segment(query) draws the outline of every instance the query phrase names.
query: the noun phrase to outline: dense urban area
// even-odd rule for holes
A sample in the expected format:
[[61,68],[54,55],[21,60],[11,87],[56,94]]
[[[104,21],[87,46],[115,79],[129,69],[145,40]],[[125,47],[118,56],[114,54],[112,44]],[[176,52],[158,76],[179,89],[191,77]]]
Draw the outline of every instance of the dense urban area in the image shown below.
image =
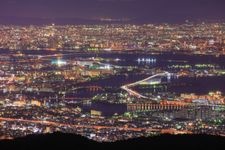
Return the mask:
[[85,50],[95,51],[100,50],[150,50],[169,51],[167,50],[180,51],[185,50],[197,54],[225,54],[225,23],[201,23],[197,24],[195,23],[187,22],[184,24],[179,25],[173,24],[156,24],[134,25],[129,24],[127,25],[76,25],[69,25],[61,26],[53,24],[46,26],[37,26],[33,25],[29,26],[10,26],[0,25],[0,48],[5,49],[26,49],[37,50],[48,49]]
[[59,132],[79,134],[97,141],[114,141],[146,136],[154,136],[167,133],[172,134],[205,134],[225,136],[225,35],[225,23],[206,23],[196,24],[188,23],[180,25],[165,24],[155,25],[151,24],[145,25],[75,25],[59,26],[54,24],[47,26],[0,26],[0,135],[0,139],[11,139],[32,134],[39,134]]

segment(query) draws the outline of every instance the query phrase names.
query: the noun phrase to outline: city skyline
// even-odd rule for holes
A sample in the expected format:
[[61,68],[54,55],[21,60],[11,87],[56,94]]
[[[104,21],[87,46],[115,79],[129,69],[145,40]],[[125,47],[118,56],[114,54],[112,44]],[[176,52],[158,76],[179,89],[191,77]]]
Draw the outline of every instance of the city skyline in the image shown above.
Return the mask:
[[130,50],[139,50],[139,52],[148,51],[148,52],[155,51],[162,51],[167,52],[171,51],[184,53],[201,54],[224,55],[225,53],[224,43],[225,45],[224,34],[225,23],[201,23],[197,24],[188,22],[188,23],[178,25],[168,24],[158,24],[136,25],[125,24],[97,25],[57,25],[53,24],[40,26],[20,26],[0,25],[0,49],[27,50],[61,50],[84,51],[102,51],[121,50],[125,51]]

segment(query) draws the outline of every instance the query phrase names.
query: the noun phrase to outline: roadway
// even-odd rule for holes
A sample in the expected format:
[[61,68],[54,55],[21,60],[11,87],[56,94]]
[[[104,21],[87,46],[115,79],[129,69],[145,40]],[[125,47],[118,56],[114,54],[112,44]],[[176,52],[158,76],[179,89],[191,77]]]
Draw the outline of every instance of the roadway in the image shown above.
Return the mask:
[[110,129],[115,130],[113,129],[121,130],[132,131],[139,132],[148,130],[149,131],[156,131],[160,132],[162,130],[158,129],[145,128],[141,128],[137,127],[138,128],[130,127],[118,127],[114,126],[98,125],[83,125],[63,123],[50,121],[40,120],[32,120],[24,119],[10,118],[6,118],[0,117],[0,121],[15,122],[25,123],[40,124],[48,126],[62,127],[75,128],[86,128],[99,130],[102,129]]
[[147,99],[149,98],[129,88],[130,87],[132,87],[138,85],[143,82],[147,81],[159,76],[164,76],[169,74],[169,72],[162,72],[164,73],[159,73],[151,76],[142,80],[129,84],[123,85],[121,88],[126,91],[131,95],[133,95],[139,98],[142,98]]
[[[15,122],[26,123],[39,124],[49,126],[60,127],[77,128],[85,128],[98,130],[103,129],[117,130],[124,131],[142,132],[154,132],[165,133],[163,132],[167,131],[167,133],[172,133],[181,134],[181,131],[176,131],[178,130],[171,128],[173,129],[155,129],[151,127],[129,127],[125,126],[123,127],[115,126],[97,125],[83,125],[63,123],[51,121],[39,120],[32,120],[24,119],[10,118],[6,118],[0,117],[0,121]],[[182,130],[182,134],[187,133],[185,134],[189,134],[193,132],[186,130]]]

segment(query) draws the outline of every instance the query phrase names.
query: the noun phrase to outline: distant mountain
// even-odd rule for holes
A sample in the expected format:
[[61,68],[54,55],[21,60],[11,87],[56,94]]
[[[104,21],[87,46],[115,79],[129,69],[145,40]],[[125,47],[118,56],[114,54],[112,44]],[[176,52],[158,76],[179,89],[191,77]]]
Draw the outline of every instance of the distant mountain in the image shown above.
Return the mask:
[[[150,23],[159,24],[163,23],[180,24],[185,23],[185,20],[183,19],[178,20],[175,22],[170,20],[169,18],[164,20],[164,22],[160,21],[155,15],[156,18],[151,21],[144,17],[142,18],[122,19],[107,19],[102,18],[96,19],[73,18],[39,18],[25,17],[7,16],[1,16],[0,14],[0,25],[46,25],[54,23],[57,25],[78,25],[83,24],[87,25],[98,24],[146,24]],[[207,22],[211,23],[216,22],[222,23],[225,21],[222,19],[207,20],[201,19],[190,19],[191,21],[196,23]]]
[[3,25],[43,25],[50,24],[54,23],[58,25],[69,25],[86,24],[105,24],[120,23],[118,24],[125,23],[129,23],[129,21],[115,20],[109,21],[111,20],[104,19],[106,20],[98,19],[91,19],[73,18],[37,18],[21,17],[17,17],[13,16],[7,17],[0,16],[0,24]]
[[202,135],[165,135],[153,137],[132,139],[124,141],[120,141],[109,143],[99,143],[78,135],[58,133],[52,133],[54,134],[38,135],[30,135],[26,137],[22,138],[18,138],[14,140],[6,140],[0,141],[0,146],[1,150],[4,146],[4,150],[9,149],[14,149],[12,148],[19,149],[44,149],[48,147],[52,149],[56,148],[57,149],[69,149],[69,148],[73,149],[88,148],[92,149],[94,148],[107,150],[113,148],[146,148],[150,149],[155,148],[159,149],[162,148],[170,149],[179,148],[210,148],[214,149],[225,146],[225,138],[223,137],[212,136]]

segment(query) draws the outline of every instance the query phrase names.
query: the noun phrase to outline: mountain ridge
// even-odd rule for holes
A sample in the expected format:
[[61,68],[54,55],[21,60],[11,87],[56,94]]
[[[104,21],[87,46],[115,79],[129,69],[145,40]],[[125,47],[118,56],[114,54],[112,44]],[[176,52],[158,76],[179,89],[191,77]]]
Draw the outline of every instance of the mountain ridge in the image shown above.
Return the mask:
[[179,148],[183,147],[188,148],[217,148],[225,146],[225,139],[224,137],[205,135],[171,135],[167,134],[158,136],[150,137],[141,137],[122,141],[110,142],[97,142],[89,139],[80,135],[68,134],[57,132],[56,133],[39,135],[29,135],[25,137],[18,138],[11,140],[4,140],[0,141],[0,147],[10,148],[10,149],[14,148],[19,149],[17,148],[25,149],[23,148],[34,149],[42,149],[47,147],[60,149],[76,147],[89,148],[107,149],[108,148],[119,148],[123,147],[130,148],[128,147],[135,148],[146,147],[165,148],[171,146],[174,148]]

